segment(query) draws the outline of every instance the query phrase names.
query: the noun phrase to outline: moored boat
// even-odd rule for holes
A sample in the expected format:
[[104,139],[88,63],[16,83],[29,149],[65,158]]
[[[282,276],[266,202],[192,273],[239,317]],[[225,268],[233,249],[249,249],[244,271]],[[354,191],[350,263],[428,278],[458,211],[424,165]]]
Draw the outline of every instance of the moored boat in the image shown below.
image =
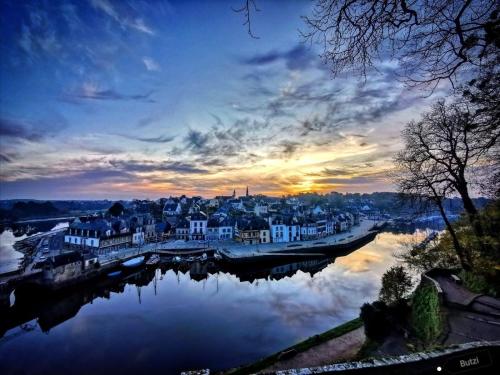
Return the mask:
[[115,278],[121,275],[122,271],[120,270],[112,272],[111,272],[106,275],[110,278]]
[[157,254],[153,254],[146,262],[146,266],[153,266],[159,263],[160,261],[160,256]]
[[134,268],[139,266],[143,264],[144,262],[145,257],[144,256],[140,256],[128,260],[122,263],[122,267],[123,266],[126,268]]

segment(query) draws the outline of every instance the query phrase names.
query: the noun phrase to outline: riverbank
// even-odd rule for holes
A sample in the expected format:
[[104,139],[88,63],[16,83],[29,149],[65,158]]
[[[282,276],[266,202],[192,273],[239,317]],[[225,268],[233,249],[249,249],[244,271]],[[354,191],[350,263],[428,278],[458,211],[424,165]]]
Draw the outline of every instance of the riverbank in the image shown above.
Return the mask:
[[257,373],[263,371],[274,371],[283,369],[294,368],[318,366],[322,364],[333,363],[339,360],[347,360],[350,353],[356,354],[364,342],[363,324],[360,318],[356,318],[331,329],[323,333],[312,336],[307,339],[281,351],[251,364],[224,372],[227,375],[240,375]]

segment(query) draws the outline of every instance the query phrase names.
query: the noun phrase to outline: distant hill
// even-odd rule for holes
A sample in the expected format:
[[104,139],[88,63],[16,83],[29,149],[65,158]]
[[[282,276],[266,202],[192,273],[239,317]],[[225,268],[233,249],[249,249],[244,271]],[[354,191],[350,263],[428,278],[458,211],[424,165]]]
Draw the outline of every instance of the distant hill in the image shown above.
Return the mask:
[[13,221],[22,219],[33,218],[40,218],[53,217],[64,213],[64,212],[55,207],[52,202],[46,201],[47,202],[23,201],[19,201],[14,203],[10,209],[0,209],[0,219],[3,221]]

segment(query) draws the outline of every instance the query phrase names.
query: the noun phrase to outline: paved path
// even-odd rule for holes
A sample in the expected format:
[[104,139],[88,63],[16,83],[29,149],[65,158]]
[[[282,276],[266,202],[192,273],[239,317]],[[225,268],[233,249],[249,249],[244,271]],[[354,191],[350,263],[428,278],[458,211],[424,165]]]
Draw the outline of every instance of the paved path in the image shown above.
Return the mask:
[[443,290],[447,323],[448,334],[443,344],[449,345],[465,343],[475,341],[495,341],[500,339],[500,300],[495,298],[471,292],[463,286],[456,283],[450,276],[444,275],[432,276],[440,285]]
[[279,361],[270,367],[262,370],[263,373],[280,370],[328,365],[338,361],[349,360],[353,358],[358,352],[365,340],[364,327],[360,327],[341,336],[332,339],[300,353],[289,359]]
[[440,285],[443,291],[446,302],[463,306],[467,306],[471,304],[475,299],[482,294],[474,293],[464,287],[456,283],[450,276],[444,275],[432,276]]

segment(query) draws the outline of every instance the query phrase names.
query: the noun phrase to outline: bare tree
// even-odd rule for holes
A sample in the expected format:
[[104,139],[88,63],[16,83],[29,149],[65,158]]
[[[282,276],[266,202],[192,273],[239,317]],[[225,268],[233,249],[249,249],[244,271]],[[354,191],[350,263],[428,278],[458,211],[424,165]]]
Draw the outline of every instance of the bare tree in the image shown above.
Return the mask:
[[370,0],[316,0],[311,16],[303,17],[308,29],[301,34],[308,40],[319,43],[323,48],[322,56],[335,75],[345,71],[355,71],[366,77],[367,71],[375,66],[377,61],[397,60],[400,75],[411,85],[422,84],[434,87],[442,80],[449,80],[454,86],[459,73],[480,69],[491,61],[499,62],[498,51],[500,44],[499,4],[498,0]]
[[[492,130],[500,128],[500,64],[493,64],[477,78],[472,80],[465,85],[461,87],[459,92],[464,100],[468,102],[474,110],[477,117]],[[497,142],[491,149],[484,161],[478,173],[482,174],[480,187],[483,194],[487,195],[494,198],[500,198],[500,147]]]
[[400,190],[416,194],[420,193],[430,196],[441,210],[439,202],[441,197],[451,194],[457,194],[461,197],[465,211],[476,235],[481,242],[483,231],[478,216],[478,212],[471,197],[471,186],[479,186],[479,180],[480,174],[476,173],[491,157],[491,153],[497,149],[500,129],[488,116],[474,108],[466,101],[446,105],[443,101],[439,101],[417,122],[410,122],[403,131],[404,149],[397,155],[395,162],[401,172],[396,180]]
[[[448,231],[452,240],[453,246],[462,266],[466,270],[471,270],[473,267],[471,256],[469,251],[461,246],[457,234],[452,225],[446,213],[444,206],[444,200],[450,195],[453,190],[451,184],[443,178],[442,174],[437,168],[435,164],[422,157],[416,147],[408,147],[413,141],[411,136],[406,130],[403,135],[406,148],[397,154],[394,160],[396,167],[393,177],[398,187],[398,192],[402,195],[402,199],[411,203],[420,209],[428,209],[430,205],[437,207]],[[409,123],[408,128],[415,126],[414,123]]]

